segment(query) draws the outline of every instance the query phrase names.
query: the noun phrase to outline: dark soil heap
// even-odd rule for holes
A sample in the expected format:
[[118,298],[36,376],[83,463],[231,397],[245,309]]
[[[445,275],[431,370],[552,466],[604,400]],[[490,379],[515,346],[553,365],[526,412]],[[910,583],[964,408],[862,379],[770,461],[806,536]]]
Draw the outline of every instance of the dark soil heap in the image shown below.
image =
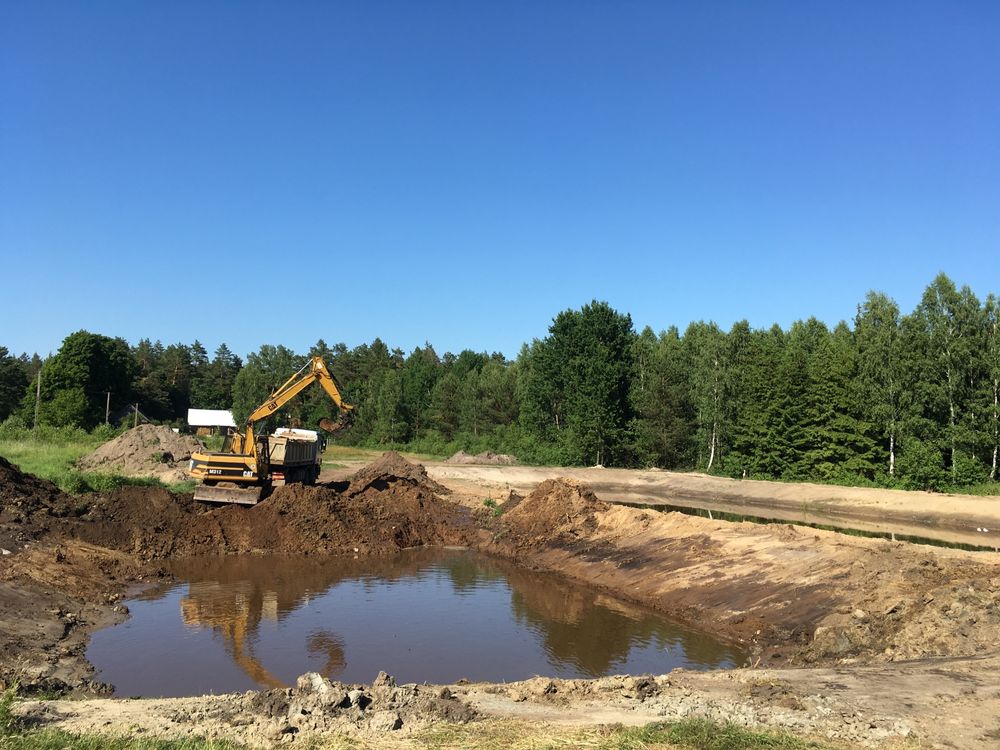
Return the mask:
[[71,498],[65,494],[53,483],[21,471],[19,467],[0,456],[0,509],[3,513],[22,520],[37,512],[43,512],[53,515],[63,515],[72,505]]
[[378,461],[360,470],[343,493],[329,486],[287,485],[276,489],[267,499],[252,507],[229,506],[214,508],[193,501],[190,495],[176,495],[160,489],[127,488],[93,498],[85,515],[63,526],[65,535],[147,559],[205,554],[261,552],[292,554],[383,554],[407,547],[437,544],[467,544],[475,534],[462,509],[437,497],[446,490],[428,477],[422,465],[410,463],[395,453],[387,453]]
[[346,494],[353,495],[359,494],[370,488],[384,490],[396,483],[401,482],[412,487],[438,494],[448,494],[450,490],[429,478],[424,465],[409,462],[396,451],[390,451],[385,453],[376,461],[361,469],[352,478]]

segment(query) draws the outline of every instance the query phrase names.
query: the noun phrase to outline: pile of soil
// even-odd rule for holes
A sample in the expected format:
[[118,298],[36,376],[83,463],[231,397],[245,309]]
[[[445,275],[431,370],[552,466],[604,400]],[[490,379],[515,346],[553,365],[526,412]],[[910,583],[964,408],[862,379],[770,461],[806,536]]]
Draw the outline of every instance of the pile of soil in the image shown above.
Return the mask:
[[182,482],[189,478],[186,471],[187,463],[193,452],[203,447],[194,437],[177,434],[170,427],[144,424],[131,429],[114,439],[104,444],[78,461],[78,467],[84,470],[144,477],[153,477],[168,483]]
[[510,499],[510,509],[501,516],[519,545],[545,545],[569,536],[575,538],[583,534],[593,532],[597,525],[596,513],[609,509],[609,504],[599,499],[587,485],[575,480],[564,478],[557,478],[543,481],[523,500]]
[[423,465],[409,462],[396,451],[390,451],[383,454],[379,459],[358,471],[351,479],[348,494],[356,495],[371,487],[378,489],[384,489],[396,482],[400,482],[438,494],[449,494],[449,490],[429,477]]
[[9,521],[22,522],[35,513],[41,512],[56,516],[66,515],[73,503],[72,498],[66,495],[53,483],[21,471],[19,467],[0,456],[0,512]]
[[230,506],[215,508],[193,501],[190,495],[170,493],[164,489],[129,487],[93,498],[85,514],[61,527],[67,536],[128,553],[145,560],[204,554],[266,552],[297,554],[385,554],[407,547],[440,544],[466,544],[475,533],[462,508],[437,497],[445,489],[428,477],[423,466],[406,461],[396,453],[390,453],[358,472],[343,492],[329,486],[288,485],[277,488],[266,500],[252,507]]
[[508,454],[498,454],[491,451],[486,451],[473,455],[460,450],[444,462],[451,464],[476,465],[513,465],[517,463],[517,459],[513,456]]
[[48,529],[52,519],[59,519],[82,512],[83,506],[80,501],[64,493],[53,483],[23,472],[15,465],[0,456],[0,556],[5,556],[19,549],[31,540],[43,535]]
[[380,732],[403,730],[403,735],[441,720],[464,724],[477,716],[476,711],[446,688],[412,684],[398,686],[393,677],[382,671],[371,685],[348,685],[330,680],[314,672],[299,677],[295,688],[245,694],[226,704],[212,717],[231,725],[267,727],[269,731],[265,739],[280,740],[287,735],[304,735],[359,729]]
[[[114,712],[114,719],[103,718],[92,728],[85,719],[71,731],[84,733],[141,735],[177,739],[193,737],[234,742],[251,747],[273,747],[288,743],[310,747],[328,745],[331,738],[336,746],[354,746],[359,738],[363,747],[393,746],[390,735],[406,737],[440,723],[463,724],[478,718],[479,713],[459,692],[462,688],[421,684],[397,685],[394,678],[382,671],[371,684],[343,684],[312,672],[298,677],[295,687],[237,694],[211,695],[188,698],[103,701],[99,705]],[[15,711],[28,725],[48,725],[66,718],[66,708],[51,701],[20,702]],[[85,701],[74,701],[69,710],[92,707]]]

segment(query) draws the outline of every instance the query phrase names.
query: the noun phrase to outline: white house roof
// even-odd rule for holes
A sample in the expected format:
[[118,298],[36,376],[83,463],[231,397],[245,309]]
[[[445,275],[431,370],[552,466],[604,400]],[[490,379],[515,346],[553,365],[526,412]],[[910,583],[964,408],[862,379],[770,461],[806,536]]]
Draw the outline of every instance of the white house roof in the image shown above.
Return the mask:
[[213,427],[217,426],[226,427],[237,427],[231,412],[227,410],[195,409],[188,409],[187,424],[193,427]]

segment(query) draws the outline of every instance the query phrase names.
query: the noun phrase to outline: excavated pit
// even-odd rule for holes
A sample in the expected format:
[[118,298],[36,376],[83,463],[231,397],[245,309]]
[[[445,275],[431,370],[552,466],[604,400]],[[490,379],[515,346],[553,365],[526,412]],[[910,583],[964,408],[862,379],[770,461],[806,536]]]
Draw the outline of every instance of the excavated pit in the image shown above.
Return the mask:
[[882,664],[891,674],[895,662],[941,657],[979,660],[995,658],[1000,637],[1000,556],[849,537],[800,527],[736,523],[608,505],[578,482],[561,479],[545,481],[524,497],[513,494],[497,508],[483,508],[481,497],[455,497],[418,467],[391,452],[344,483],[313,487],[287,486],[254,508],[208,508],[183,495],[151,488],[127,488],[107,494],[74,497],[0,459],[0,545],[8,552],[0,560],[0,674],[5,685],[17,679],[25,690],[107,692],[107,686],[96,684],[84,654],[90,632],[128,617],[121,598],[132,585],[171,580],[168,562],[200,556],[266,554],[385,556],[413,546],[462,546],[507,559],[523,568],[557,572],[601,592],[655,609],[701,630],[741,644],[760,665]]

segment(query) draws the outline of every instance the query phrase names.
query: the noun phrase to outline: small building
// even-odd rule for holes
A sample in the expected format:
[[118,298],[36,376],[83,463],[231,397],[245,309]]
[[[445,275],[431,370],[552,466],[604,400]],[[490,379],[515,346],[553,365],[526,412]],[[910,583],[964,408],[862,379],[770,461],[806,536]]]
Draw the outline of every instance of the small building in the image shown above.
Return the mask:
[[188,409],[187,422],[188,426],[198,435],[206,435],[220,433],[225,435],[235,431],[236,425],[231,412],[227,410],[197,409]]

